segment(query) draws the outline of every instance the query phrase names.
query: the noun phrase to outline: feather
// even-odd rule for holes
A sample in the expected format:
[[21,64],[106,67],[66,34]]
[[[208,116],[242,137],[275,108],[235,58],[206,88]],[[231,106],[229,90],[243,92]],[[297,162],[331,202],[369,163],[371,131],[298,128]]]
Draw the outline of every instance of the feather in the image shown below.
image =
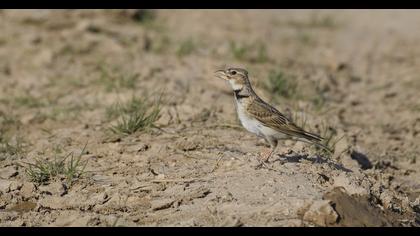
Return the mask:
[[275,108],[264,102],[262,99],[257,98],[249,102],[247,108],[245,109],[252,118],[256,119],[261,122],[264,126],[269,127],[279,132],[292,136],[304,138],[310,141],[320,142],[323,139],[320,136],[306,131],[299,127],[290,120],[284,115]]

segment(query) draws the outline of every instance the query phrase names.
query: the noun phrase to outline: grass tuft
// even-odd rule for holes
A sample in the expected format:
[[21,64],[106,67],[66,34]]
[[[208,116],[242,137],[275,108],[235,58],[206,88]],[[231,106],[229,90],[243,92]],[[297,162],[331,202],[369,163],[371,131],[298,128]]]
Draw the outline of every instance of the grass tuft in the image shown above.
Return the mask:
[[319,147],[315,146],[316,153],[317,155],[325,157],[330,158],[335,154],[335,148],[337,143],[343,138],[344,138],[344,135],[343,135],[339,137],[338,138],[336,129],[324,123],[321,124],[321,125],[317,127],[320,131],[319,130],[319,135],[324,138],[321,142],[321,144],[327,147],[332,151],[330,153],[326,150]]
[[17,129],[22,125],[20,120],[18,116],[14,115],[12,110],[10,108],[9,110],[4,112],[0,110],[0,138],[8,131],[15,129]]
[[147,97],[143,98],[139,98],[133,97],[131,100],[124,104],[117,103],[108,108],[106,112],[108,118],[110,119],[118,116],[120,117],[116,125],[110,126],[110,131],[115,134],[125,135],[129,135],[134,133],[138,131],[146,130],[154,126],[154,123],[159,117],[161,109],[161,95],[158,100],[152,103]]
[[240,45],[236,44],[236,42],[232,41],[230,43],[230,49],[235,59],[240,60],[244,60],[247,52],[247,47]]
[[142,24],[152,22],[156,17],[156,13],[154,10],[144,9],[138,9],[133,13],[131,17],[135,22],[142,23]]
[[294,76],[287,75],[280,70],[275,70],[277,71],[271,71],[269,74],[268,80],[264,87],[268,92],[274,96],[278,96],[286,98],[293,98],[297,96],[297,85],[298,85],[296,80]]
[[248,61],[254,63],[263,63],[268,61],[269,59],[267,50],[266,46],[263,42],[259,41],[249,44],[237,44],[236,42],[232,41],[230,43],[230,50],[234,58],[238,60],[244,61]]
[[26,96],[19,96],[14,98],[14,104],[25,107],[30,108],[37,108],[45,106],[45,104],[39,99],[35,97],[28,95],[24,95]]
[[[305,110],[300,112],[291,112],[290,117],[295,124],[307,131],[312,132],[312,130],[319,130],[312,133],[314,133],[319,135],[324,139],[319,143],[330,150],[327,150],[321,146],[313,145],[311,146],[315,149],[315,154],[319,156],[325,157],[329,159],[335,154],[336,144],[345,136],[343,135],[338,138],[336,129],[329,125],[323,122],[319,125],[315,125],[315,129],[312,129],[310,125],[307,122],[307,116]],[[338,154],[341,155],[341,153]]]
[[326,89],[321,87],[318,81],[312,88],[314,88],[314,95],[312,95],[309,99],[312,103],[316,111],[321,111],[324,106],[327,102],[327,97],[326,93],[327,91]]
[[20,156],[24,154],[25,152],[25,144],[24,140],[20,137],[19,138],[18,136],[14,142],[8,139],[2,135],[0,133],[0,160],[2,160],[10,156]]
[[304,21],[296,21],[294,20],[286,22],[291,26],[297,28],[317,28],[334,29],[338,27],[339,25],[335,18],[331,17],[333,16],[325,15],[321,16],[316,14],[313,14],[310,18]]
[[42,160],[40,159],[36,160],[34,164],[28,162],[28,166],[25,171],[31,181],[40,184],[44,184],[49,182],[52,178],[56,177],[60,177],[64,178],[69,186],[73,185],[74,180],[79,178],[85,173],[84,171],[88,161],[82,161],[81,158],[85,151],[86,144],[83,149],[79,155],[75,157],[72,152],[63,157],[64,156],[58,156],[58,151],[56,151],[56,155],[54,156],[54,160]]
[[153,37],[153,38],[147,35],[144,38],[145,41],[143,47],[144,50],[159,54],[162,53],[166,53],[169,49],[172,43],[170,37],[164,34],[160,34],[158,35]]
[[331,16],[327,15],[321,16],[313,15],[311,18],[310,23],[310,27],[329,28],[336,28],[338,25],[337,21]]
[[192,39],[190,38],[182,42],[176,52],[177,56],[181,57],[184,56],[190,55],[192,53],[196,50],[196,45]]
[[262,43],[258,43],[257,46],[257,55],[255,59],[255,62],[262,63],[267,62],[269,59],[266,47],[266,45]]
[[112,71],[108,70],[104,65],[99,65],[100,75],[98,82],[99,84],[103,85],[106,91],[109,92],[116,90],[117,91],[123,88],[130,89],[135,88],[136,84],[137,81],[140,75],[138,73],[132,74],[127,74],[120,72],[116,69]]
[[298,42],[299,42],[303,45],[311,46],[315,46],[317,43],[316,39],[310,34],[306,32],[302,31],[298,31],[298,32],[296,37]]

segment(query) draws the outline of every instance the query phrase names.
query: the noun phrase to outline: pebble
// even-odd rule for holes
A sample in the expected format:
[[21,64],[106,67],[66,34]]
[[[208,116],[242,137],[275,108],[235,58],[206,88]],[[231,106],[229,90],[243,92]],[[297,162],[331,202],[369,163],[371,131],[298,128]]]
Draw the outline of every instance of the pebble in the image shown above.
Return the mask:
[[327,226],[336,223],[337,219],[338,219],[338,215],[335,211],[330,204],[330,201],[326,200],[318,200],[313,203],[305,213],[303,217],[304,220],[311,222],[319,226]]
[[13,181],[6,180],[2,179],[0,179],[0,192],[2,193],[6,193],[10,191],[10,185],[11,185]]
[[161,200],[157,200],[151,201],[152,209],[154,211],[156,211],[166,209],[171,207],[174,202],[174,200],[170,199],[159,199]]
[[43,185],[39,187],[39,189],[41,193],[45,193],[51,195],[58,196],[62,196],[67,193],[67,189],[65,185],[63,183],[56,181],[58,182],[54,182],[47,185]]
[[0,178],[7,179],[8,179],[17,175],[18,173],[18,172],[14,166],[9,166],[9,167],[1,169],[0,172]]
[[34,195],[34,194],[36,190],[36,186],[32,183],[25,182],[20,190],[20,195],[27,199]]

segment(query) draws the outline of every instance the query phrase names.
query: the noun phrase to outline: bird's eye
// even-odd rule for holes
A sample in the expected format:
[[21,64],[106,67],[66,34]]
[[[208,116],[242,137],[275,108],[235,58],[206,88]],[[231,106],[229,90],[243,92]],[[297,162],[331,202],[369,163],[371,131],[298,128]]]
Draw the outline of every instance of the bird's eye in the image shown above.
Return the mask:
[[231,74],[234,75],[238,72],[235,71],[232,71]]

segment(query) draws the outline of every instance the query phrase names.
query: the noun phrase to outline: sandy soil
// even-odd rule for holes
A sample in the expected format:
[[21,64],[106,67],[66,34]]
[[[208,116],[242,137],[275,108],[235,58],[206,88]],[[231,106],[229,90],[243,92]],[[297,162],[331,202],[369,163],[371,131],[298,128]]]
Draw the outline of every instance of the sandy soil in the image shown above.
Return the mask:
[[[1,10],[0,15],[0,148],[0,226],[392,226],[420,226],[420,146],[420,78],[419,11],[302,11],[160,10],[147,17],[135,11],[108,10],[24,11]],[[235,113],[232,92],[227,84],[213,76],[213,71],[227,66],[239,66],[247,69],[258,94],[282,111],[291,111],[306,117],[309,130],[323,134],[323,126],[336,131],[336,137],[342,137],[335,146],[334,156],[324,156],[308,144],[284,141],[267,167],[256,169],[258,153],[265,147],[264,142],[240,127]],[[109,136],[108,128],[119,120],[107,118],[107,109],[118,101],[123,102],[133,97],[154,96],[163,89],[164,97],[160,117],[154,128],[124,136]],[[71,182],[62,174],[42,183],[35,182],[27,173],[30,163],[48,161],[71,152],[80,153],[86,144],[81,160],[87,162],[83,175]],[[276,97],[264,87],[271,70],[280,70],[298,81],[297,93],[302,96],[290,98]],[[314,102],[314,98],[323,98],[321,103]]]

